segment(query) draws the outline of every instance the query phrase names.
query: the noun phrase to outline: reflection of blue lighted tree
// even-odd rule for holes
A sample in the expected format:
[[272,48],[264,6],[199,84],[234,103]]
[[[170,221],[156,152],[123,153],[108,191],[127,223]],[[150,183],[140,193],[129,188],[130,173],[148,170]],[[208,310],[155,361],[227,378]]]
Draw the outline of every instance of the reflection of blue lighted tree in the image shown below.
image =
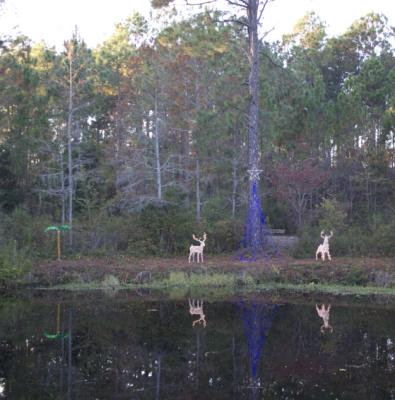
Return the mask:
[[260,203],[259,194],[259,189],[257,173],[260,170],[249,170],[250,176],[250,190],[251,190],[243,238],[241,244],[242,249],[241,258],[243,260],[255,261],[261,255],[277,255],[276,249],[272,241],[266,224],[266,220]]
[[240,305],[240,310],[241,308],[245,335],[247,339],[249,358],[250,358],[251,376],[254,383],[257,377],[257,372],[261,353],[264,346],[270,328],[274,319],[278,305],[272,304],[251,304],[247,305],[243,301]]

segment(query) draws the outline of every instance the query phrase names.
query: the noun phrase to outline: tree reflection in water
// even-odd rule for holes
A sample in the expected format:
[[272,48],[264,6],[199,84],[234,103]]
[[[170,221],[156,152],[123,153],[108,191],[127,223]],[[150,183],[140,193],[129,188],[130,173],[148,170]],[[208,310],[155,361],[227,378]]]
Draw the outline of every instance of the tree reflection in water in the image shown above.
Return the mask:
[[[70,308],[68,312],[68,322],[66,326],[65,321],[61,321],[61,305],[59,302],[56,307],[56,329],[55,333],[44,332],[44,337],[48,342],[53,341],[58,343],[60,348],[58,356],[55,352],[53,357],[48,360],[46,369],[47,375],[45,381],[45,389],[49,391],[54,387],[57,387],[60,393],[67,392],[67,399],[72,399],[72,384],[73,380],[72,371],[73,367],[72,362],[72,309]],[[65,368],[67,375],[67,389],[64,388],[64,382]],[[55,380],[57,375],[59,379],[58,385]],[[67,345],[67,351],[65,348]]]
[[258,377],[258,370],[261,354],[263,349],[270,329],[278,309],[278,305],[265,303],[261,304],[240,302],[239,305],[243,322],[244,332],[247,340],[250,365],[251,380],[248,385],[252,390],[253,395],[255,396],[261,387],[261,383]]
[[[144,301],[136,294],[121,291],[113,298],[95,293],[61,295],[65,311],[57,318],[57,304],[61,301],[58,293],[42,294],[27,298],[0,299],[0,397],[12,399],[152,399],[161,400],[180,399],[209,400],[284,399],[392,399],[395,394],[395,318],[395,304],[382,305],[358,302],[354,304],[338,299],[317,304],[318,309],[328,311],[330,302],[332,315],[327,321],[329,327],[333,317],[333,308],[336,307],[336,328],[331,335],[317,335],[321,322],[314,302],[305,299],[281,305],[281,313],[273,298],[264,295],[257,301],[210,301],[210,322],[205,329],[201,322],[193,327],[191,320],[200,318],[190,316],[188,298],[180,300],[147,297]],[[71,335],[56,340],[46,339],[44,332],[55,334],[59,331]],[[207,319],[207,302],[203,305],[199,299]],[[198,306],[196,300],[190,303]]]

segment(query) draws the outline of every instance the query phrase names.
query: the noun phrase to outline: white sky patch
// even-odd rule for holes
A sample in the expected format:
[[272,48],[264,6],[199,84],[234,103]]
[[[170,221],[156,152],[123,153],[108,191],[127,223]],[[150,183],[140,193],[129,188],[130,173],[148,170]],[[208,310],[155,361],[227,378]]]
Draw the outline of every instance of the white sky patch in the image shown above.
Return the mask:
[[[148,16],[150,11],[150,0],[114,0],[108,1],[82,0],[6,0],[0,15],[0,34],[9,34],[13,35],[17,32],[23,33],[34,41],[44,40],[48,45],[54,45],[58,48],[62,48],[63,41],[69,38],[76,25],[82,37],[91,48],[101,43],[113,33],[115,23],[120,22],[135,11]],[[265,39],[271,41],[281,39],[283,34],[291,32],[294,25],[306,12],[315,11],[318,16],[327,23],[327,31],[330,36],[340,34],[348,28],[352,22],[372,11],[382,13],[387,16],[391,25],[395,25],[395,1],[386,0],[276,0],[269,3],[265,12],[264,25],[264,31],[275,28]],[[185,1],[176,0],[176,4],[180,7]],[[227,0],[219,0],[218,6],[224,5]],[[194,7],[197,12],[200,8]]]
[[344,33],[351,25],[356,20],[370,12],[382,13],[387,17],[391,25],[395,25],[395,1],[383,0],[280,0],[276,0],[269,4],[265,12],[264,26],[266,31],[274,27],[274,31],[267,36],[267,40],[270,41],[281,39],[282,35],[291,32],[296,22],[308,12],[313,11],[326,23],[328,36],[335,36]]

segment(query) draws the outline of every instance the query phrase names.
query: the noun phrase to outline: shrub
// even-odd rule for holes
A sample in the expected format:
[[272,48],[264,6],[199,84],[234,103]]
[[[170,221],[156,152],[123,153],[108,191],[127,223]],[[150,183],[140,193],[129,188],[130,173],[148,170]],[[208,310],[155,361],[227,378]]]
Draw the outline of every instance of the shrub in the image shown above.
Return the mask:
[[19,250],[24,250],[25,254],[32,258],[45,257],[53,253],[53,243],[45,232],[45,228],[51,224],[51,222],[48,217],[33,217],[25,210],[21,208],[16,208],[11,214],[3,215],[1,219],[3,230],[1,233],[0,241],[4,243],[14,239]]
[[209,229],[209,235],[210,235],[207,247],[211,253],[231,252],[238,248],[241,239],[242,229],[241,225],[236,220],[232,219],[223,219],[215,222]]
[[0,286],[6,286],[18,280],[21,276],[29,271],[31,267],[31,262],[23,250],[18,250],[15,241],[10,241],[4,244],[0,248]]
[[320,242],[319,240],[319,236],[315,230],[311,228],[305,228],[301,233],[299,241],[293,253],[294,257],[299,258],[308,258],[315,257],[315,252]]
[[328,232],[333,230],[337,235],[344,229],[345,225],[346,213],[341,203],[335,199],[324,199],[318,211],[319,219],[319,225],[320,231],[324,230]]
[[111,289],[115,287],[119,287],[120,286],[120,282],[118,278],[116,276],[109,274],[111,275],[105,275],[101,283],[101,287],[104,289]]
[[395,256],[395,233],[394,235],[395,227],[395,222],[390,222],[392,223],[378,225],[377,227],[370,236],[369,245],[371,255],[380,256]]

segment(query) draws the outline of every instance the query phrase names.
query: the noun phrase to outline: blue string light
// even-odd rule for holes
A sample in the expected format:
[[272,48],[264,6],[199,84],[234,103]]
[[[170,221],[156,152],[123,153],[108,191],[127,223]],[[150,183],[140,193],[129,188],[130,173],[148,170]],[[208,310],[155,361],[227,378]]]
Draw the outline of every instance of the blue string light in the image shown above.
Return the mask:
[[252,180],[251,190],[245,225],[243,238],[241,242],[241,251],[240,260],[245,261],[256,261],[258,258],[263,257],[277,256],[278,254],[276,247],[271,239],[271,235],[266,223],[266,219],[260,203],[257,178]]
[[274,304],[252,304],[248,305],[242,302],[239,305],[242,312],[242,317],[244,328],[244,332],[247,339],[249,359],[250,359],[251,376],[254,382],[256,381],[260,358],[269,331],[272,324],[278,308],[278,305]]

